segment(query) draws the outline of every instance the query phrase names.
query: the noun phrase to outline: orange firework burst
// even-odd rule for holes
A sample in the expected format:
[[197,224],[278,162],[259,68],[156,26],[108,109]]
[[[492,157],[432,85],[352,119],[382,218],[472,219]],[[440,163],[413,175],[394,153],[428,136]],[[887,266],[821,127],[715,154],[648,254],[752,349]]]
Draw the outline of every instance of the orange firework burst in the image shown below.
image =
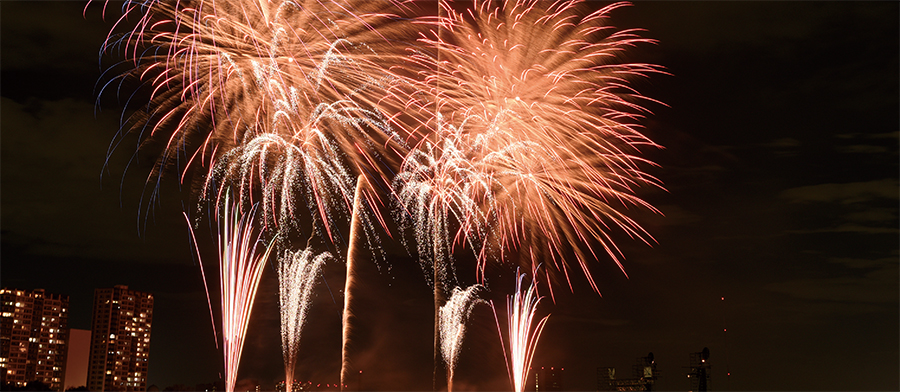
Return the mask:
[[[548,2],[521,0],[517,1],[475,1],[470,9],[458,11],[448,2],[441,2],[443,16],[430,21],[434,27],[421,41],[437,55],[413,54],[411,63],[426,69],[420,85],[434,101],[419,101],[424,113],[438,114],[421,122],[433,130],[420,145],[439,146],[445,129],[454,129],[455,146],[468,163],[466,182],[491,185],[488,194],[466,194],[464,199],[485,201],[480,210],[472,208],[461,215],[469,217],[489,212],[498,228],[490,240],[501,249],[519,249],[520,257],[536,266],[542,262],[568,277],[570,267],[563,261],[566,250],[571,248],[579,265],[596,291],[597,287],[589,272],[588,262],[598,257],[591,248],[597,242],[620,267],[622,255],[613,240],[613,231],[620,230],[647,243],[653,238],[624,212],[634,205],[659,212],[634,194],[643,186],[661,187],[661,183],[643,170],[654,164],[640,156],[642,147],[660,147],[640,133],[639,121],[648,111],[641,105],[652,101],[629,87],[632,80],[663,71],[656,65],[623,62],[622,57],[628,47],[653,41],[640,37],[637,30],[617,30],[604,22],[611,11],[627,3],[617,3],[595,11],[586,10],[579,0]],[[460,192],[460,183],[444,182]],[[484,186],[469,186],[471,190],[482,192]]]
[[[134,115],[122,130],[138,133],[142,149],[159,156],[149,180],[157,179],[169,169],[180,173],[183,182],[192,167],[206,167],[210,172],[201,188],[217,196],[228,184],[210,182],[223,178],[212,171],[229,163],[219,163],[233,149],[261,137],[280,138],[299,150],[310,151],[308,134],[321,134],[337,155],[325,151],[318,156],[334,160],[330,165],[377,177],[383,176],[385,159],[378,151],[389,151],[392,137],[378,108],[388,86],[395,80],[384,65],[403,51],[390,40],[403,29],[392,12],[402,9],[400,3],[341,0],[273,1],[200,0],[194,1],[172,1],[152,0],[148,2],[125,1],[121,23],[129,16],[138,15],[134,31],[108,39],[106,49],[121,48],[128,60],[134,60],[134,69],[120,75],[120,79],[137,78],[150,94],[147,110]],[[275,205],[293,217],[293,192],[268,192],[264,211],[267,218],[284,218],[285,214],[272,214]],[[266,190],[259,183],[273,182],[262,169],[255,178],[246,173],[239,189],[241,200],[260,196],[253,192]],[[316,204],[327,197],[321,187],[311,186],[313,197],[307,200],[313,215],[328,216],[331,203]],[[324,115],[337,120],[321,124]],[[330,234],[329,219],[323,219]]]

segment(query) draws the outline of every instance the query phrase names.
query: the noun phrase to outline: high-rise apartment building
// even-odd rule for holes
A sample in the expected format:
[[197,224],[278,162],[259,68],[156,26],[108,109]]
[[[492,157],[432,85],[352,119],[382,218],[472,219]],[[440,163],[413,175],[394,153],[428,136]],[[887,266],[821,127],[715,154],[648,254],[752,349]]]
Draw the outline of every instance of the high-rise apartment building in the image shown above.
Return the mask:
[[62,391],[66,360],[67,346],[69,296],[46,293],[43,289],[29,290],[5,289],[0,289],[0,384],[11,384],[16,387],[24,387],[28,382],[39,381],[49,385],[52,390]]
[[88,389],[92,391],[146,391],[153,302],[152,294],[129,290],[128,286],[118,285],[112,288],[95,289],[91,337],[91,350],[88,373]]

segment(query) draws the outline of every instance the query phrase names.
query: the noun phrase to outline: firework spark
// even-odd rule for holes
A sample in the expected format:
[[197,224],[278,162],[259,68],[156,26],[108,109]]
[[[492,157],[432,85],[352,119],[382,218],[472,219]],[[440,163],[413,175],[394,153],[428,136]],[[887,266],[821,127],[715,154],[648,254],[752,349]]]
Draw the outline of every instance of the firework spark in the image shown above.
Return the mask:
[[[254,125],[261,131],[246,135],[248,139],[221,157],[207,181],[213,199],[219,199],[223,188],[235,183],[243,190],[242,195],[261,194],[266,221],[282,232],[300,227],[302,213],[296,209],[296,198],[304,197],[312,219],[311,234],[320,232],[332,243],[340,242],[332,228],[349,215],[353,198],[354,177],[347,167],[344,159],[346,155],[332,137],[336,134],[355,135],[363,141],[366,127],[379,127],[389,133],[391,128],[378,119],[378,113],[359,108],[352,101],[339,101],[331,104],[320,103],[310,114],[308,120],[300,116],[304,113],[292,105],[278,110],[272,123]],[[348,129],[359,131],[352,134]]]
[[394,181],[395,195],[401,206],[397,209],[398,220],[413,230],[421,265],[426,272],[433,268],[436,272],[433,283],[450,285],[455,281],[453,271],[453,243],[464,242],[478,253],[480,240],[486,231],[489,216],[483,212],[481,197],[490,197],[491,179],[484,176],[484,172],[479,170],[478,162],[473,161],[467,143],[461,138],[465,135],[458,128],[450,126],[437,130],[441,135],[436,144],[425,142],[421,148],[413,150],[405,159]]
[[224,358],[226,379],[226,390],[230,392],[234,390],[236,377],[240,362],[244,339],[257,290],[265,263],[273,249],[274,239],[260,254],[261,233],[254,235],[253,221],[255,217],[255,207],[248,213],[242,213],[238,204],[231,201],[230,197],[226,195],[226,203],[230,205],[224,211],[219,234],[220,285],[221,290]]
[[286,391],[291,392],[294,378],[293,376],[300,344],[301,333],[304,326],[313,288],[324,263],[332,258],[331,254],[327,252],[315,254],[310,248],[295,252],[286,251],[280,259],[278,270],[280,302],[282,347],[285,369]]
[[[627,48],[652,41],[638,36],[636,30],[616,31],[604,21],[611,11],[626,4],[621,2],[592,12],[584,12],[582,0],[565,0],[548,4],[533,0],[512,1],[475,1],[470,9],[459,12],[446,1],[440,2],[444,16],[431,20],[435,27],[419,41],[440,55],[436,57],[420,51],[411,56],[413,67],[428,69],[419,87],[428,90],[433,103],[419,101],[424,113],[437,113],[424,122],[433,130],[417,143],[431,156],[458,156],[465,166],[448,163],[446,171],[466,174],[441,181],[441,186],[452,190],[456,211],[463,210],[463,228],[473,228],[480,217],[491,217],[490,241],[502,252],[514,248],[532,266],[542,262],[569,277],[565,254],[570,248],[594,290],[598,290],[588,270],[588,262],[599,257],[592,249],[596,242],[622,268],[620,260],[623,256],[614,243],[612,232],[617,230],[648,243],[653,238],[625,213],[634,206],[659,212],[634,194],[642,186],[661,187],[660,182],[643,170],[653,164],[639,155],[644,147],[659,147],[639,132],[639,121],[648,111],[640,105],[649,101],[629,86],[630,81],[663,71],[658,66],[621,61]],[[436,218],[431,229],[447,239],[444,222]],[[442,205],[448,193],[442,189],[429,196]],[[446,147],[446,129],[454,129],[453,147]],[[422,160],[415,156],[404,164],[411,165]],[[473,201],[484,203],[478,207],[468,205]]]
[[450,299],[440,309],[440,329],[442,354],[447,370],[448,391],[452,391],[453,383],[453,376],[466,330],[466,324],[470,314],[476,304],[486,302],[478,297],[478,293],[484,288],[480,285],[473,285],[464,290],[454,286]]
[[481,210],[480,195],[489,196],[490,180],[483,177],[464,150],[457,146],[466,147],[466,143],[460,143],[458,129],[453,127],[437,130],[445,135],[435,145],[428,142],[411,152],[404,161],[394,181],[395,196],[400,206],[395,210],[399,222],[413,231],[419,256],[419,262],[428,281],[433,285],[435,318],[434,333],[434,389],[438,389],[442,344],[440,329],[442,324],[441,311],[446,298],[445,287],[455,287],[456,277],[453,255],[453,244],[463,242],[477,253],[487,225],[489,216]]
[[[536,309],[543,297],[535,297],[534,281],[526,287],[522,286],[526,274],[517,272],[516,292],[511,296],[507,296],[507,323],[509,346],[504,345],[504,354],[507,361],[509,376],[515,392],[523,392],[527,379],[534,352],[543,328],[549,317],[549,314],[534,324]],[[503,344],[503,332],[498,318],[497,321],[498,330]],[[496,308],[491,304],[497,319]]]
[[[318,143],[317,134],[326,134],[330,150],[339,149],[341,162],[351,170],[376,176],[383,175],[385,157],[378,152],[387,150],[392,143],[383,133],[387,128],[371,121],[346,127],[350,118],[378,118],[379,105],[393,79],[385,66],[403,50],[389,41],[403,29],[393,12],[403,9],[400,3],[341,0],[272,1],[202,0],[195,2],[154,0],[124,2],[118,26],[126,23],[126,18],[138,17],[133,31],[110,37],[103,47],[108,51],[119,49],[134,68],[111,79],[107,86],[136,79],[149,96],[149,106],[131,117],[111,146],[110,154],[129,132],[137,134],[141,150],[159,158],[148,179],[155,198],[159,179],[167,170],[179,173],[183,182],[195,168],[206,167],[211,173],[200,173],[194,178],[208,180],[199,188],[209,189],[216,170],[221,169],[222,157],[258,137],[273,134],[297,144],[305,153],[310,150],[301,143]],[[258,180],[269,184],[270,190],[245,178],[237,189],[244,201],[256,191],[268,191],[263,209],[269,219],[276,207],[281,213],[276,217],[294,216],[294,193],[271,189],[278,181],[265,178],[261,167]],[[313,192],[308,198],[322,203],[309,205],[331,235],[333,222],[327,218],[333,205],[322,201],[332,196],[315,178],[295,190]],[[321,124],[322,116],[342,117],[328,126]],[[227,184],[220,184],[210,193],[220,198]]]

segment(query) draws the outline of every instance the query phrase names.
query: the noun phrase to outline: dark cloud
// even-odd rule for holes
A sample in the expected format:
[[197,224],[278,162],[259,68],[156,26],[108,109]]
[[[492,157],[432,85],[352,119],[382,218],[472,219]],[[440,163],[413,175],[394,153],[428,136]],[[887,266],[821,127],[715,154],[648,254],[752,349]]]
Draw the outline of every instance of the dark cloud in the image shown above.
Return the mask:
[[829,258],[827,262],[843,265],[852,268],[872,268],[892,265],[897,263],[897,257],[900,250],[896,250],[891,257],[873,259],[851,258]]
[[834,137],[845,139],[866,139],[870,140],[887,139],[896,139],[900,138],[900,132],[888,132],[884,133],[859,133],[839,134]]
[[765,146],[776,149],[781,149],[794,148],[799,146],[802,144],[799,140],[789,137],[779,138],[771,141],[763,146]]
[[896,303],[896,282],[899,270],[895,259],[892,263],[886,263],[882,267],[858,276],[844,276],[814,279],[810,278],[793,280],[775,283],[766,286],[766,289],[787,294],[799,299],[806,300],[870,303],[890,305]]
[[[39,69],[48,73],[59,72],[72,73],[96,71],[99,67],[99,53],[102,42],[97,41],[97,36],[104,37],[108,32],[108,27],[99,21],[98,2],[85,14],[86,18],[73,17],[81,14],[88,2],[68,1],[46,1],[41,4],[28,4],[34,2],[18,1],[4,1],[2,5],[2,20],[4,35],[4,50],[3,67],[4,71],[15,71]],[[95,56],[85,56],[85,52],[95,54]]]
[[789,189],[782,192],[780,196],[792,202],[827,202],[843,204],[849,204],[867,202],[876,199],[900,199],[900,184],[897,179],[882,179],[872,181],[837,184],[823,184],[806,186]]
[[[116,156],[110,164],[116,172],[104,171],[111,132],[116,129],[116,116],[106,113],[99,117],[94,117],[95,107],[87,102],[70,99],[38,101],[31,100],[24,104],[2,98],[0,125],[4,130],[2,148],[4,192],[2,216],[4,236],[13,247],[19,241],[29,254],[62,257],[75,256],[111,260],[131,257],[134,247],[140,246],[142,229],[137,225],[145,220],[136,218],[139,212],[135,198],[142,187],[140,178],[129,180],[127,188],[119,188],[128,154]],[[172,228],[179,228],[178,216],[174,215],[165,221]],[[186,238],[186,225],[181,224],[179,238]],[[120,197],[127,200],[128,209],[120,208]],[[163,257],[169,259],[176,258],[174,252]],[[147,258],[158,258],[161,254],[155,253]],[[48,225],[48,221],[62,224]],[[162,234],[154,230],[152,235]]]

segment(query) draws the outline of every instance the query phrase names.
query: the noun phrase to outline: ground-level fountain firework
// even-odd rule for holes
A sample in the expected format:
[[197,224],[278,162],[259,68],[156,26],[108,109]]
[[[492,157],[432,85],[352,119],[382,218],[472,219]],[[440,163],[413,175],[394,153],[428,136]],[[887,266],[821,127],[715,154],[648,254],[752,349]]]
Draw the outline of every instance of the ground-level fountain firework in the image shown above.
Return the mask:
[[[506,317],[507,331],[507,340],[508,344],[504,345],[504,354],[506,358],[510,379],[514,392],[524,392],[528,374],[539,338],[549,316],[545,316],[535,323],[537,307],[542,298],[536,296],[533,282],[524,282],[526,275],[516,272],[516,291],[507,297],[507,312]],[[497,325],[502,341],[503,329],[498,317]],[[496,319],[496,308],[494,307]]]
[[[644,170],[655,165],[642,156],[644,149],[659,147],[639,131],[649,100],[630,86],[630,81],[664,71],[658,66],[624,61],[630,47],[651,42],[632,30],[618,31],[608,23],[609,15],[624,2],[601,7],[579,0],[547,2],[532,0],[487,1],[223,0],[125,0],[119,25],[138,18],[133,31],[109,37],[106,50],[121,48],[132,67],[108,81],[136,81],[147,104],[126,122],[116,140],[134,132],[140,141],[139,152],[158,158],[150,174],[151,199],[157,196],[159,180],[170,173],[197,191],[192,225],[199,227],[205,215],[221,224],[220,247],[221,326],[226,390],[233,391],[247,322],[266,259],[277,253],[285,376],[289,386],[297,361],[306,312],[314,303],[312,292],[326,258],[345,261],[341,386],[350,378],[348,345],[358,253],[384,254],[383,241],[401,242],[419,261],[434,295],[435,388],[439,388],[437,370],[444,366],[450,390],[471,308],[482,301],[477,295],[493,293],[492,274],[521,267],[531,271],[528,286],[516,271],[517,290],[508,300],[506,358],[513,389],[521,391],[546,316],[535,324],[538,284],[552,293],[559,280],[571,281],[570,270],[581,270],[594,290],[599,290],[588,268],[591,261],[609,258],[621,268],[624,256],[613,241],[618,232],[648,243],[653,239],[629,214],[637,207],[657,212],[637,195],[644,187],[661,187],[661,182]],[[460,255],[475,259],[475,282],[462,282]]]
[[226,389],[233,391],[243,349],[245,337],[259,282],[265,265],[273,248],[271,242],[260,252],[261,239],[252,223],[255,217],[255,207],[244,215],[230,197],[225,197],[226,208],[223,214],[219,239],[220,292],[222,307],[222,336],[226,379],[225,380]]
[[[315,254],[308,248],[294,253],[288,251],[280,258],[278,268],[281,320],[282,347],[285,366],[285,380],[294,380],[293,376],[300,344],[301,331],[306,321],[306,316],[310,302],[312,291],[319,276],[320,271],[324,263],[332,258],[331,254],[326,252]],[[293,382],[286,382],[286,391],[291,392]]]
[[486,302],[478,298],[479,291],[483,290],[482,285],[473,285],[466,289],[454,288],[450,297],[446,304],[441,307],[439,312],[440,322],[439,326],[440,332],[441,347],[444,363],[447,369],[447,376],[448,390],[452,390],[453,374],[466,331],[466,324],[473,308],[476,304]]

